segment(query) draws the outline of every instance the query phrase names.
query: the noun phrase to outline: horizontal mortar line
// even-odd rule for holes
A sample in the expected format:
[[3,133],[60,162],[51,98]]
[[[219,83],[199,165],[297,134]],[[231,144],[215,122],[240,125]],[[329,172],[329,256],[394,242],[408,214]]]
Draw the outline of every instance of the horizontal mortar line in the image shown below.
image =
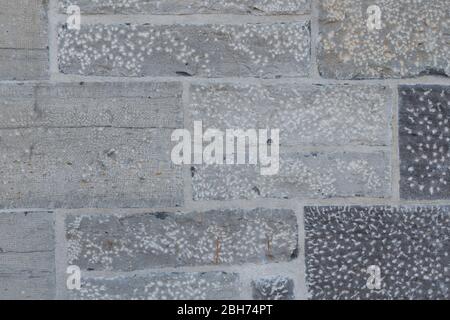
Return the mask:
[[353,145],[349,144],[345,145],[337,145],[333,146],[329,145],[300,145],[302,144],[294,145],[284,145],[281,141],[280,146],[280,153],[301,152],[315,152],[319,153],[324,152],[350,152],[369,153],[383,151],[391,153],[391,146],[387,145],[384,146],[380,145],[379,146],[375,145]]
[[[230,14],[202,14],[180,15],[153,15],[145,14],[135,15],[117,14],[91,15],[81,14],[81,28],[83,25],[102,24],[123,24],[127,23],[134,24],[174,25],[177,24],[198,25],[211,24],[225,24],[236,25],[250,23],[272,23],[295,22],[308,22],[311,18],[310,14],[292,15],[273,15],[257,16]],[[55,25],[66,23],[68,15],[59,13],[53,16]]]
[[148,129],[157,130],[165,130],[163,129],[171,130],[175,130],[180,128],[178,127],[147,127],[135,126],[131,127],[127,126],[120,126],[102,125],[80,126],[43,126],[35,125],[37,126],[30,125],[32,126],[27,126],[5,127],[0,127],[0,131],[5,130],[15,130],[38,129],[97,129],[95,128],[102,129],[128,129],[133,130],[131,129],[144,130]]
[[0,47],[0,50],[6,50],[23,51],[46,51],[49,49],[47,48],[23,48],[7,47]]

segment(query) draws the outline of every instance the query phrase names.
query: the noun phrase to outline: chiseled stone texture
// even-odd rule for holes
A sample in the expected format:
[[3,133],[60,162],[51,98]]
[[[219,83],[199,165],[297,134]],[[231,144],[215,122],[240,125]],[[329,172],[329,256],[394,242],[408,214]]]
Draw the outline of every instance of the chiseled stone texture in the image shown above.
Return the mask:
[[208,13],[249,14],[261,15],[270,14],[297,14],[309,12],[310,8],[310,0],[223,0],[219,1],[213,0],[113,0],[60,0],[60,10],[65,13],[69,5],[78,5],[81,9],[81,13],[96,14],[140,14],[144,13],[151,14],[185,14]]
[[252,280],[252,285],[253,299],[258,300],[294,300],[294,283],[292,279],[278,276],[277,277],[267,278],[263,278],[253,281]]
[[384,198],[390,197],[391,188],[390,181],[390,157],[386,152],[377,151],[369,153],[347,152],[314,152],[310,153],[290,152],[280,154],[280,168],[278,174],[270,176],[262,176],[258,166],[248,165],[195,165],[191,167],[192,176],[193,196],[194,200],[220,200],[243,199],[272,198],[286,199],[297,198],[365,197]]
[[[87,87],[81,90],[79,85],[65,85],[28,87],[24,85],[1,86],[0,92],[2,103],[0,139],[0,173],[2,180],[0,187],[0,208],[47,208],[180,206],[183,202],[182,170],[172,164],[170,157],[170,138],[173,128],[181,124],[177,114],[181,105],[181,86],[172,84],[148,85],[138,85],[133,89],[133,84],[97,85],[83,84]],[[166,123],[170,128],[159,128],[157,114],[162,116],[161,124]]]
[[43,79],[48,78],[48,68],[49,62],[47,28],[48,21],[47,16],[48,0],[18,0],[14,1],[0,1],[0,26],[2,30],[0,37],[0,80],[22,80]]
[[296,22],[294,23],[246,24],[240,25],[147,25],[124,24],[102,25],[82,25],[80,30],[69,30],[64,24],[59,31],[59,68],[63,74],[73,74],[107,76],[189,76],[222,77],[230,76],[249,77],[308,76],[310,67],[310,31],[309,22]]
[[296,257],[298,249],[297,234],[298,236],[297,221],[294,211],[289,210],[254,209],[249,211],[243,210],[222,210],[197,213],[169,213],[143,214],[128,216],[100,215],[76,216],[67,219],[68,264],[76,265],[85,270],[111,270],[130,271],[156,267],[166,267],[229,264],[262,263],[288,261]]
[[276,85],[245,85],[223,84],[209,84],[191,86],[190,112],[192,121],[203,121],[204,128],[229,129],[242,129],[261,128],[280,129],[280,145],[391,145],[390,127],[392,103],[392,91],[384,86],[312,85],[284,84]]
[[70,298],[84,300],[206,300],[222,300],[239,299],[240,295],[239,282],[239,276],[233,273],[215,272],[207,272],[205,273],[157,273],[144,276],[88,277],[82,279],[82,286],[80,291],[75,290],[70,292]]
[[[343,79],[380,78],[394,78],[418,76],[424,74],[441,74],[450,75],[450,64],[449,27],[450,13],[448,9],[448,0],[350,0],[320,0],[320,33],[319,66],[320,73],[325,77]],[[367,23],[369,16],[366,10],[372,5],[378,5],[381,10],[382,30],[369,30]]]
[[[449,271],[450,261],[450,215],[448,207],[390,207],[376,206],[372,207],[305,207],[306,279],[312,299],[450,299],[450,275]],[[366,272],[369,266],[378,266],[381,270],[381,290],[369,290],[367,284],[370,274]]]
[[55,255],[54,232],[53,213],[49,212],[26,212],[24,213],[0,213],[0,300],[53,299],[55,292]]
[[450,86],[400,86],[399,91],[400,108],[399,113],[399,124],[401,169],[401,198],[406,199],[419,199],[423,200],[450,199]]

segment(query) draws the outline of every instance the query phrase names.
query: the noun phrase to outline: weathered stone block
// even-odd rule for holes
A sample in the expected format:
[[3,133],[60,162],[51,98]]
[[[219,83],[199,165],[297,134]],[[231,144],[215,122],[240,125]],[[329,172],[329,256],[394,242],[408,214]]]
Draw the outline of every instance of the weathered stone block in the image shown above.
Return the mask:
[[[46,208],[179,206],[183,203],[182,169],[173,165],[170,158],[170,136],[173,129],[160,126],[177,127],[180,123],[178,112],[181,104],[181,88],[172,84],[162,85],[96,85],[85,84],[86,89],[69,85],[49,87],[43,86],[32,87],[22,86],[2,86],[0,92],[3,104],[0,124],[4,129],[0,130],[0,171],[3,182],[0,186],[0,208]],[[159,115],[163,116],[160,125],[158,119]]]
[[82,278],[82,287],[80,291],[72,291],[70,295],[72,299],[93,300],[206,300],[220,300],[239,299],[240,295],[239,282],[238,274],[219,272],[208,272],[206,273],[169,273],[153,274],[146,276],[123,276],[103,278],[97,277],[96,278],[87,276]]
[[49,63],[47,29],[47,12],[48,0],[18,0],[16,1],[2,1],[0,4],[0,18],[2,30],[0,37],[0,80],[18,80],[41,79],[48,78],[48,67]]
[[[377,206],[373,207],[305,207],[306,276],[309,291],[313,299],[449,299],[450,293],[449,253],[450,216],[448,207],[390,207]],[[377,279],[381,280],[377,287]]]
[[278,276],[279,277],[267,278],[263,278],[252,282],[253,299],[257,300],[290,300],[294,299],[294,283],[292,279],[287,278]]
[[390,197],[391,188],[390,181],[390,158],[388,154],[380,151],[368,153],[346,152],[329,152],[311,153],[287,152],[280,155],[280,168],[278,174],[271,176],[262,176],[258,166],[248,165],[192,165],[192,183],[194,200],[220,200],[270,198],[288,199],[295,198],[323,198],[346,197],[372,197],[379,198]]
[[296,257],[298,249],[297,237],[298,233],[295,212],[288,210],[254,209],[256,210],[223,210],[200,213],[171,214],[167,213],[133,215],[129,216],[80,216],[70,217],[67,222],[68,263],[77,265],[85,270],[118,270],[127,271],[158,267],[164,267],[229,264],[262,263],[288,261]]
[[0,213],[0,300],[23,299],[50,299],[54,298],[55,292],[55,260],[53,214],[50,212],[29,212],[25,213]]
[[193,76],[216,77],[236,76],[249,77],[308,76],[310,66],[310,31],[308,22],[230,25],[129,25],[125,24],[105,25],[82,25],[81,30],[70,30],[65,26],[61,27],[59,33],[59,68],[62,73],[71,74],[106,76]]
[[220,1],[206,0],[167,0],[163,1],[157,0],[123,0],[119,1],[101,0],[60,0],[60,8],[61,12],[65,13],[69,5],[78,5],[81,9],[82,13],[93,14],[140,14],[144,13],[151,14],[184,14],[207,13],[256,14],[254,15],[277,14],[296,14],[309,12],[310,8],[310,0],[280,0],[276,1],[270,0],[224,0]]
[[261,128],[280,129],[280,145],[391,145],[390,125],[392,101],[392,93],[390,89],[381,86],[313,85],[284,84],[280,85],[257,85],[209,84],[211,85],[195,85],[191,88],[190,111],[192,121],[203,121],[204,128],[227,129],[256,129]]
[[[450,18],[447,0],[410,1],[406,0],[320,0],[320,29],[319,68],[321,74],[327,78],[350,79],[375,78],[398,78],[411,77],[428,74],[450,75],[450,62],[449,29],[448,22]],[[374,5],[378,6],[380,13],[380,19],[373,20],[373,10],[368,8]],[[376,20],[381,21],[381,29],[368,27],[373,21],[376,26]]]
[[400,109],[399,114],[399,125],[401,170],[401,197],[405,199],[450,199],[450,112],[450,87],[436,86],[403,86],[399,88]]

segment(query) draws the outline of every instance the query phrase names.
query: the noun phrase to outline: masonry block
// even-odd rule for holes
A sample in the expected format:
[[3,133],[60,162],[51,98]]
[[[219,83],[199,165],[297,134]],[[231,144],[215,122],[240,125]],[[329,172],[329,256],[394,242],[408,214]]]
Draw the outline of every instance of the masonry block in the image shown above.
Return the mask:
[[168,214],[170,213],[142,214],[129,216],[95,215],[70,217],[67,222],[68,263],[76,265],[85,270],[116,270],[129,271],[157,267],[166,267],[276,262],[287,261],[296,258],[298,247],[297,237],[298,233],[295,212],[288,210],[277,210],[261,209],[249,210],[231,210],[231,209],[197,213]]
[[400,86],[399,91],[399,101],[400,105],[399,116],[399,127],[400,145],[401,197],[405,199],[419,199],[423,200],[450,199],[450,126],[449,122],[450,116],[450,86]]
[[224,131],[228,129],[257,129],[261,128],[280,129],[280,144],[286,146],[305,145],[309,146],[316,145],[328,146],[339,145],[370,145],[382,146],[391,144],[390,123],[391,119],[392,97],[392,91],[384,86],[312,85],[284,84],[276,85],[246,85],[224,84],[209,84],[191,86],[190,111],[190,117],[192,121],[203,121],[204,128],[215,128]]
[[310,33],[309,22],[297,22],[293,23],[275,23],[232,25],[141,25],[131,24],[97,25],[82,25],[81,30],[69,30],[64,24],[59,31],[59,70],[65,74],[72,74],[106,76],[127,76],[131,77],[150,76],[249,77],[267,77],[292,76],[303,77],[309,75],[310,63]]
[[[0,208],[47,208],[180,206],[183,201],[183,192],[181,168],[173,166],[170,157],[170,143],[171,128],[159,128],[165,123],[173,127],[178,126],[181,94],[181,86],[163,85],[139,86],[133,89],[133,84],[97,85],[83,84],[88,88],[80,89],[79,85],[46,87],[7,86],[0,89],[3,105],[0,138],[0,171],[3,182],[0,187]],[[162,122],[156,125],[158,110],[161,110]]]
[[0,213],[0,300],[22,300],[53,299],[55,294],[55,255],[54,232],[53,213],[49,212],[27,212],[23,213]]
[[81,8],[81,12],[85,14],[140,14],[144,13],[151,14],[185,14],[208,13],[247,14],[262,15],[271,14],[299,14],[309,12],[310,8],[310,0],[281,0],[277,1],[265,0],[224,0],[220,1],[208,0],[167,0],[163,1],[153,0],[122,0],[118,1],[102,0],[59,0],[61,12],[66,13],[69,5],[77,5]]
[[207,272],[205,273],[157,273],[144,276],[93,277],[87,276],[82,278],[82,287],[80,291],[71,291],[69,295],[72,299],[91,300],[220,300],[239,299],[240,295],[239,282],[239,276],[233,273],[217,272]]
[[252,280],[252,285],[253,299],[258,300],[294,300],[294,283],[292,279],[278,276],[277,277],[267,278],[263,278],[253,281]]
[[[410,1],[406,0],[320,0],[320,35],[319,58],[319,71],[325,78],[350,79],[379,78],[404,78],[430,74],[445,75],[450,76],[450,54],[448,22],[450,18],[447,0]],[[380,21],[379,29],[375,21]],[[369,8],[375,5],[378,9]]]
[[45,79],[49,77],[48,72],[49,61],[47,28],[48,22],[47,16],[48,0],[19,0],[15,1],[2,1],[0,4],[0,18],[2,30],[0,37],[0,80],[24,80]]
[[[305,207],[306,277],[310,295],[314,299],[450,299],[449,249],[450,216],[448,207],[395,207],[376,206],[372,207]],[[376,278],[380,279],[379,287],[374,286]],[[378,268],[379,274],[374,271],[373,267]]]

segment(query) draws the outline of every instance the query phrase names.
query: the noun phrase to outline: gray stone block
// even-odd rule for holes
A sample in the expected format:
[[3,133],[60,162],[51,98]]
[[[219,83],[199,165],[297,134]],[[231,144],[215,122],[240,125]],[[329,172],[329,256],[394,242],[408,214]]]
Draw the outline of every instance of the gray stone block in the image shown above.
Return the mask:
[[65,25],[59,29],[59,68],[62,73],[71,74],[106,76],[182,76],[225,77],[230,76],[251,77],[308,76],[310,67],[310,31],[308,22],[254,24],[234,25],[129,25],[125,24],[103,25],[82,25],[81,30],[69,30]]
[[263,278],[253,281],[252,280],[252,285],[253,299],[258,300],[290,300],[294,299],[294,283],[292,279],[287,278],[278,276],[278,277],[267,278]]
[[296,257],[298,249],[297,237],[298,233],[296,216],[292,210],[282,210],[257,209],[253,210],[224,210],[196,213],[171,214],[167,213],[133,215],[129,216],[78,216],[67,218],[68,264],[77,265],[84,270],[114,270],[129,271],[157,267],[165,267],[276,262],[288,261]]
[[42,79],[48,78],[48,68],[49,62],[47,28],[47,14],[48,0],[21,0],[19,1],[2,1],[0,4],[0,17],[2,32],[0,36],[0,80],[19,80]]
[[50,212],[28,212],[24,213],[0,213],[0,300],[5,300],[18,299],[22,300],[33,299],[50,299],[54,298],[55,292],[55,260],[53,214]]
[[[450,14],[448,8],[448,0],[411,1],[407,0],[320,0],[320,31],[319,66],[320,73],[327,78],[350,79],[379,78],[398,78],[411,77],[428,74],[450,75],[450,63],[449,26]],[[381,9],[381,29],[370,29],[367,24],[371,15],[367,14],[368,7],[376,4]]]
[[239,299],[240,295],[239,282],[239,278],[238,274],[219,272],[209,272],[205,273],[157,273],[146,276],[91,277],[87,276],[82,278],[82,286],[80,291],[75,290],[70,292],[71,299],[90,300],[206,300],[220,300]]
[[420,86],[400,86],[399,91],[400,106],[399,115],[400,157],[401,163],[400,167],[401,175],[400,187],[402,199],[420,199],[424,200],[445,199],[450,199],[450,132],[449,128],[450,108],[450,86]]
[[167,0],[163,1],[157,0],[122,0],[118,1],[102,0],[59,0],[60,11],[65,14],[69,5],[77,5],[81,8],[81,12],[85,14],[140,14],[144,13],[151,14],[185,14],[208,13],[249,14],[261,15],[270,14],[297,14],[309,12],[310,8],[310,0],[280,0],[276,1],[270,0],[224,0],[220,1],[206,0]]
[[[449,254],[450,216],[448,207],[390,207],[377,206],[373,207],[305,207],[306,279],[312,299],[450,299],[450,291]],[[379,288],[367,286],[377,284],[372,280],[380,278]],[[368,269],[372,266],[379,268],[380,274]]]
[[220,200],[243,199],[272,198],[286,199],[299,198],[312,198],[361,197],[386,198],[390,197],[391,188],[390,181],[390,158],[388,154],[382,151],[369,153],[347,152],[325,152],[315,153],[288,152],[280,154],[280,169],[278,174],[271,176],[262,176],[258,166],[248,165],[192,165],[192,183],[194,200]]
[[191,88],[190,111],[192,121],[203,121],[204,128],[213,128],[222,130],[229,129],[256,129],[261,128],[280,129],[280,145],[391,145],[390,125],[392,102],[392,93],[390,89],[381,86],[313,85],[284,84],[280,85],[253,85],[211,84],[209,85],[195,85]]

